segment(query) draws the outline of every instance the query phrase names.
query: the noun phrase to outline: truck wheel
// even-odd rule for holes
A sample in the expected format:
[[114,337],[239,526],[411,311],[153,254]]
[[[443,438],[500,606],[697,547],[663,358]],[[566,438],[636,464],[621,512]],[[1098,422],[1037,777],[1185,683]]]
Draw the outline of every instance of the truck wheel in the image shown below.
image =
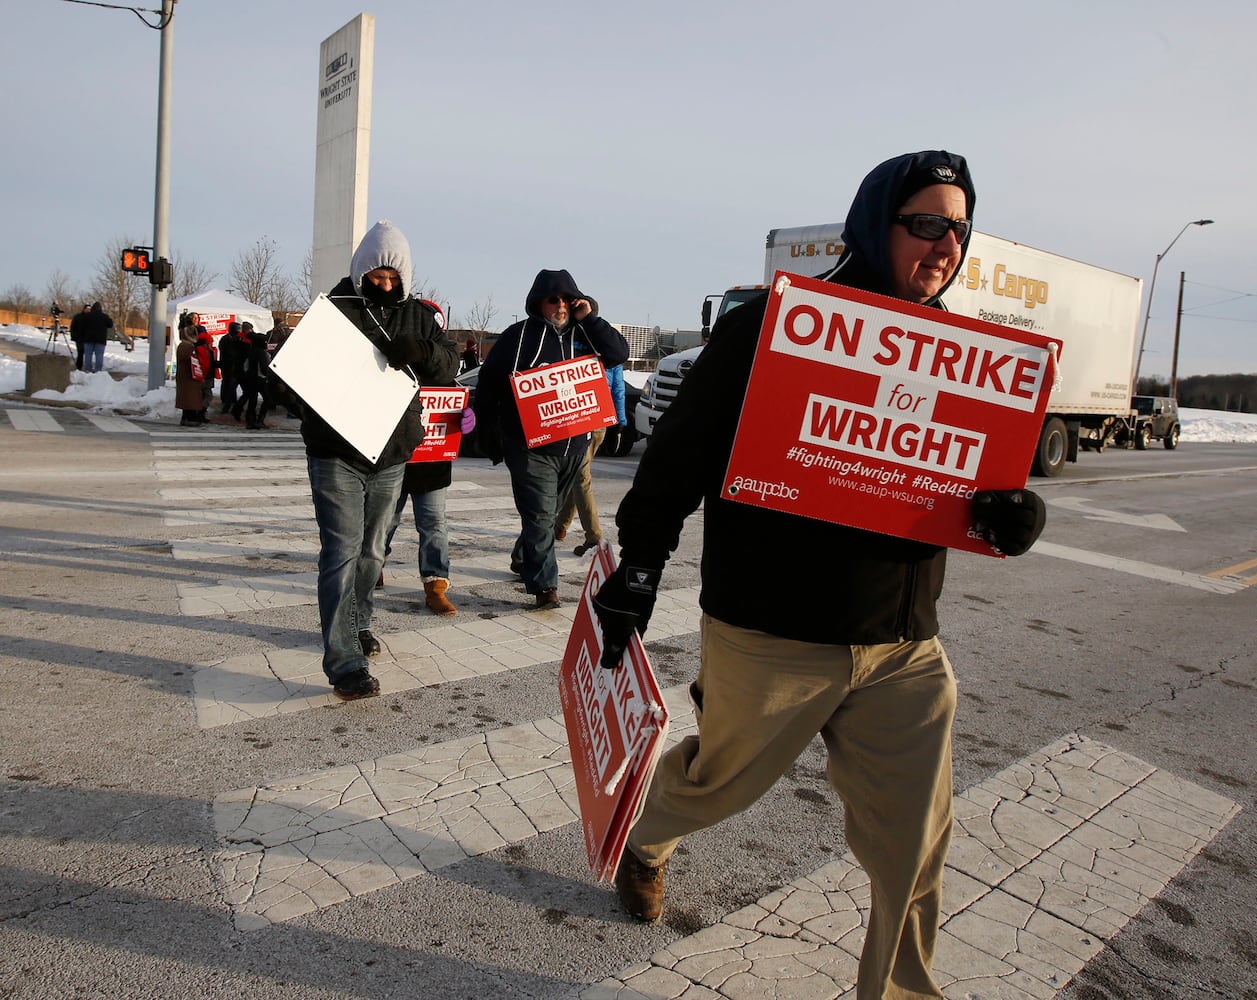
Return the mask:
[[1135,436],[1135,447],[1139,450],[1144,450],[1148,447],[1151,437],[1150,427],[1145,423],[1137,429]]
[[1175,424],[1163,439],[1163,444],[1166,450],[1174,450],[1179,442],[1180,430],[1180,425]]
[[1064,467],[1068,450],[1068,433],[1065,423],[1059,418],[1054,417],[1046,421],[1037,446],[1032,470],[1035,475],[1051,478],[1059,475]]

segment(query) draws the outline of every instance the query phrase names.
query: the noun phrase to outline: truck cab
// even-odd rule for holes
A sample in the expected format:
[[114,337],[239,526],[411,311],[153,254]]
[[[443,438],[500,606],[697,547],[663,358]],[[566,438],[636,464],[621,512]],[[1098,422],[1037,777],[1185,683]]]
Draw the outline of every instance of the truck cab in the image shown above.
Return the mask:
[[[682,381],[704,348],[700,346],[668,355],[660,360],[654,373],[647,379],[634,411],[633,422],[638,437],[649,438],[655,424],[674,399]],[[715,319],[717,320],[732,309],[743,304],[767,290],[767,284],[733,286],[725,292],[706,296],[702,306],[702,336],[704,344],[711,335],[713,300],[719,300]]]

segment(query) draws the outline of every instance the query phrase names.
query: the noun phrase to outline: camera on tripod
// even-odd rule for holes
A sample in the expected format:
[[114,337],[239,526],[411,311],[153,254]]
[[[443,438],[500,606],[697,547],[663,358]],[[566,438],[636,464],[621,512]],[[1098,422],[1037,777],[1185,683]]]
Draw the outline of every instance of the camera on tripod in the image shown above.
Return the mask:
[[54,301],[50,307],[50,312],[53,317],[56,317],[62,314],[62,310],[58,303]]

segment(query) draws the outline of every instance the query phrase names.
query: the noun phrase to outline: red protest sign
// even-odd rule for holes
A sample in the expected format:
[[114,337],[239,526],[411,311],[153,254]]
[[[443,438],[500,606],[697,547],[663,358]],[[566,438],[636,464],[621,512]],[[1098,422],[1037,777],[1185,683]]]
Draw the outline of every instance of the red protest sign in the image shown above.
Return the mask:
[[633,634],[621,668],[609,671],[599,665],[603,641],[592,606],[592,596],[615,567],[610,546],[604,542],[596,552],[580,599],[560,670],[559,685],[589,864],[600,880],[614,875],[630,828],[636,817],[666,735],[668,713],[639,637]]
[[723,490],[725,498],[841,524],[995,556],[992,545],[972,533],[972,498],[977,490],[1019,488],[1025,484],[1053,380],[1059,343],[1046,337],[779,271],[774,279]]
[[424,439],[412,453],[409,462],[446,461],[458,458],[462,434],[461,429],[462,412],[466,408],[469,389],[462,387],[422,388],[419,394],[423,409]]
[[613,425],[618,421],[603,365],[597,357],[591,355],[512,374],[511,382],[527,446],[531,448]]

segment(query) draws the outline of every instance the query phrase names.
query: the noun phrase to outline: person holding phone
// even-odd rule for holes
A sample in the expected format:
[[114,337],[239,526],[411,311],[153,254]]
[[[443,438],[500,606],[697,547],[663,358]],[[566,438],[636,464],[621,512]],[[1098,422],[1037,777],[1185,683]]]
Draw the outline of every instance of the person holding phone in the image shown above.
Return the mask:
[[510,382],[511,374],[592,354],[608,368],[624,363],[629,353],[627,342],[618,331],[598,315],[597,301],[581,292],[567,269],[539,271],[525,300],[526,319],[507,328],[482,363],[475,405],[480,450],[496,464],[505,461],[510,472],[514,499],[522,526],[511,553],[511,570],[523,578],[526,591],[535,598],[536,610],[559,608],[557,561],[555,555],[555,525],[559,507],[578,479],[590,443],[589,432],[528,448]]

